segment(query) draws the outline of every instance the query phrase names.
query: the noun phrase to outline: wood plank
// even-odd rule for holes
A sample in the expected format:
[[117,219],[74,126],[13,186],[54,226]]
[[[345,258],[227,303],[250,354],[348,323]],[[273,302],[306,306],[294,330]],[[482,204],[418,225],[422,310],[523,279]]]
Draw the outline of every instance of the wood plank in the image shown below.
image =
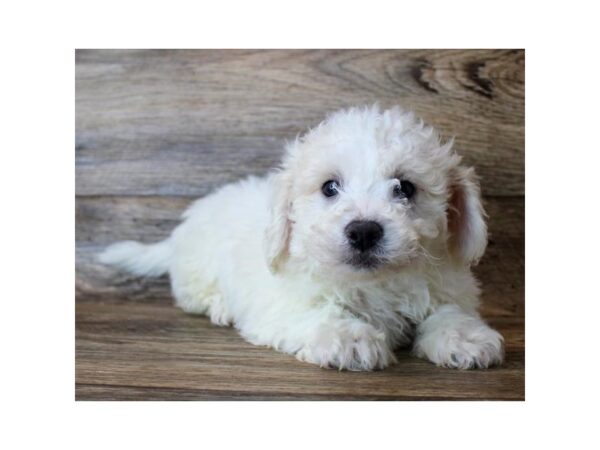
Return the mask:
[[180,217],[184,210],[196,199],[184,197],[84,197],[78,196],[76,200],[76,241],[82,243],[108,244],[117,240],[139,240],[150,242],[161,240],[167,237],[170,233],[180,222]]
[[411,357],[407,350],[398,352],[399,362],[386,370],[369,373],[354,373],[323,369],[297,361],[292,356],[246,343],[233,329],[212,326],[207,318],[187,315],[167,304],[106,304],[95,302],[77,303],[76,356],[77,399],[107,398],[118,399],[146,398],[179,399],[230,399],[234,398],[265,399],[501,399],[519,400],[524,398],[524,377],[523,322],[514,318],[494,319],[491,323],[504,334],[507,342],[506,362],[502,367],[479,371],[455,371],[438,368],[427,362]]
[[122,198],[79,197],[77,203],[76,323],[76,399],[81,400],[380,400],[486,399],[524,400],[524,200],[520,198],[491,198],[486,201],[490,220],[491,241],[489,249],[477,270],[483,285],[483,314],[486,319],[506,337],[506,362],[502,367],[481,371],[460,372],[438,368],[427,362],[412,358],[407,350],[398,351],[399,363],[383,371],[368,373],[349,373],[321,369],[296,361],[293,357],[246,343],[234,329],[215,327],[205,318],[185,314],[173,306],[167,278],[139,279],[100,265],[93,258],[105,243],[121,238],[155,240],[167,236],[190,199],[182,198],[136,197]]
[[[197,197],[118,196],[120,197],[104,196],[95,197],[77,196],[76,201],[76,240],[81,243],[107,244],[119,240],[135,239],[150,242],[165,239],[179,222],[180,216]],[[492,242],[497,237],[504,237],[508,239],[523,238],[524,232],[524,199],[520,197],[490,197],[483,199],[488,218],[490,233]]]
[[[181,215],[196,199],[196,197],[165,197],[125,196],[119,197],[105,196],[95,197],[77,196],[76,201],[76,240],[81,243],[107,244],[116,240],[135,239],[149,242],[166,238],[178,223]],[[524,197],[489,197],[482,200],[487,214],[491,241],[494,241],[496,237],[510,239],[522,239],[524,235]]]
[[482,311],[488,316],[511,316],[524,317],[525,299],[525,198],[489,198],[484,200],[485,207],[489,217],[488,221],[489,237],[488,246],[483,258],[474,270],[481,283],[482,293]]
[[[76,236],[78,241],[76,255],[76,291],[79,298],[121,302],[128,301],[151,302],[171,297],[167,278],[151,279],[141,279],[99,264],[95,258],[104,246],[119,240],[139,240],[145,242],[153,242],[165,239],[179,222],[179,217],[192,200],[187,198],[135,197],[77,197],[76,202]],[[524,314],[524,200],[520,198],[488,198],[485,202],[489,218],[490,242],[485,256],[476,268],[476,272],[481,280],[484,296],[484,309],[495,315]]]
[[[206,51],[77,51],[76,57],[76,399],[183,400],[206,399],[359,399],[524,399],[524,198],[524,51],[490,50]],[[216,328],[205,318],[188,316],[172,306],[168,278],[140,279],[98,264],[95,257],[102,247],[116,240],[133,239],[151,242],[165,238],[178,223],[178,217],[193,197],[204,195],[215,187],[249,174],[262,174],[278,162],[284,142],[342,106],[376,102],[386,106],[403,103],[447,134],[456,136],[457,148],[480,173],[490,219],[490,246],[476,271],[483,284],[483,315],[507,338],[507,364],[487,371],[459,372],[439,369],[400,350],[398,364],[383,371],[365,374],[328,371],[298,362],[291,356],[245,343],[232,328]]]
[[483,192],[488,195],[522,195],[524,191],[524,50],[319,50],[226,51],[210,50],[188,51],[108,51],[86,50],[76,52],[76,191],[78,195],[203,195],[215,186],[248,174],[262,174],[279,162],[284,141],[318,123],[327,113],[345,106],[378,102],[384,107],[402,103],[436,126],[447,136],[456,136],[456,147],[482,176]]

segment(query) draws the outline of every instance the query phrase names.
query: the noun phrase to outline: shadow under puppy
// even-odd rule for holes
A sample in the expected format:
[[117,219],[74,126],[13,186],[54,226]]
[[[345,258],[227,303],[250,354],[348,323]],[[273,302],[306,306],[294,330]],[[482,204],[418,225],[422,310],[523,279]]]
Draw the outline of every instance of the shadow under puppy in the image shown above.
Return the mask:
[[481,320],[477,312],[479,289],[469,267],[483,255],[487,241],[487,230],[478,186],[473,169],[462,166],[450,143],[442,144],[436,131],[399,107],[382,112],[376,107],[341,110],[288,146],[280,169],[263,178],[252,177],[224,187],[194,203],[183,215],[183,221],[166,241],[150,245],[130,241],[113,244],[100,255],[101,261],[147,277],[169,273],[177,306],[190,313],[207,314],[216,325],[234,325],[245,339],[255,344],[269,346],[320,366],[352,370],[383,368],[395,361],[394,348],[413,342],[414,354],[438,365],[453,368],[484,368],[503,361],[503,337]]

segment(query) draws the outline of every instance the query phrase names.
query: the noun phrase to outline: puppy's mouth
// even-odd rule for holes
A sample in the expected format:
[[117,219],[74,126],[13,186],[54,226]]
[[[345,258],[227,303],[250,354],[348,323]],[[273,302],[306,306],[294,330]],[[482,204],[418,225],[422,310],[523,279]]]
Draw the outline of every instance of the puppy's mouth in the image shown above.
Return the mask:
[[418,255],[408,252],[394,257],[384,252],[382,252],[380,248],[373,251],[360,252],[356,251],[349,252],[343,261],[357,271],[374,272],[385,268],[389,269],[400,270],[409,266],[415,261],[418,260]]
[[375,253],[370,252],[354,252],[346,259],[345,263],[357,269],[370,270],[374,270],[383,264],[383,259]]

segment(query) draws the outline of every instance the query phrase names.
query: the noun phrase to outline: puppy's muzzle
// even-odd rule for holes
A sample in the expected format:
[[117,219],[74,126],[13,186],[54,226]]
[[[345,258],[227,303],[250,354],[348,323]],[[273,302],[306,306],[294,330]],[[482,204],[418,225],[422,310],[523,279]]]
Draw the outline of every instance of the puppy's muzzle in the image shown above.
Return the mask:
[[361,252],[365,252],[374,248],[384,235],[383,227],[378,223],[374,221],[352,221],[345,227],[345,233],[349,243],[352,248]]

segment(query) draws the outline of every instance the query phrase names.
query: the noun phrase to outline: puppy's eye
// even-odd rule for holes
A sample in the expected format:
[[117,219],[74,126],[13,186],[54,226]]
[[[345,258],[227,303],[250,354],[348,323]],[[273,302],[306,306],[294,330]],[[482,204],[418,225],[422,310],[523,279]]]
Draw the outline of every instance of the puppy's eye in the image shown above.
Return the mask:
[[410,199],[414,194],[416,190],[415,186],[410,182],[405,180],[401,180],[399,184],[395,185],[393,190],[393,194],[395,198],[403,198]]
[[330,180],[325,182],[322,186],[322,193],[327,197],[332,197],[338,194],[339,186],[338,182],[334,180]]

